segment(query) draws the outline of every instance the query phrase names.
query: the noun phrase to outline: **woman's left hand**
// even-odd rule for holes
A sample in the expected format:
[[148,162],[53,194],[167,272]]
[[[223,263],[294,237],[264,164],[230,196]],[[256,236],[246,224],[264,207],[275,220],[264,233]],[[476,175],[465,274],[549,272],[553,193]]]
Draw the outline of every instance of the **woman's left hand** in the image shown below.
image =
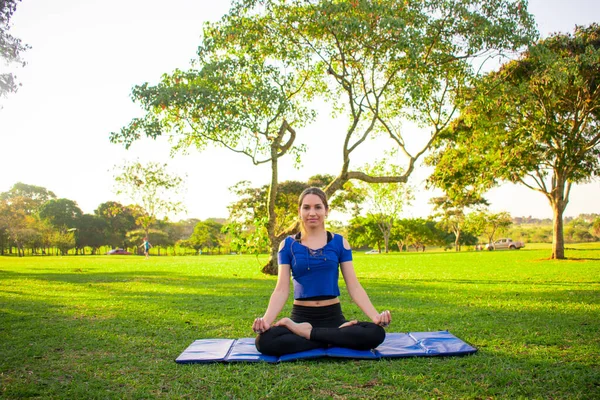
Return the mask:
[[389,310],[385,310],[377,316],[377,317],[373,322],[383,327],[387,327],[391,322],[391,314]]

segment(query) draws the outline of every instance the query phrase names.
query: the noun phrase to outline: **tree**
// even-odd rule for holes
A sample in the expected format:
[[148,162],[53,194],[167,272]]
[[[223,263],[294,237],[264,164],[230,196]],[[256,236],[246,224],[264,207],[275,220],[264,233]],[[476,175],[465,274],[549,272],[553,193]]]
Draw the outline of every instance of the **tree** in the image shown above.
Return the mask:
[[61,231],[66,231],[69,229],[77,227],[79,219],[82,217],[83,213],[74,200],[64,199],[51,199],[40,206],[38,213],[41,220],[46,220],[55,228]]
[[365,247],[365,246],[377,248],[380,253],[383,245],[382,244],[384,240],[383,235],[379,227],[377,217],[372,215],[365,216],[367,217],[359,216],[354,218],[349,221],[348,232],[348,242],[354,247]]
[[405,246],[412,246],[417,252],[420,248],[424,253],[426,246],[437,245],[446,245],[445,239],[445,233],[441,232],[437,227],[435,221],[431,220],[426,220],[422,218],[411,218],[397,221],[394,227],[393,234],[394,241],[396,240],[399,250],[402,251]]
[[76,246],[75,235],[73,231],[67,231],[55,230],[51,235],[50,241],[52,246],[56,247],[60,252],[61,255],[67,255],[68,251]]
[[600,217],[599,217],[595,219],[592,225],[592,231],[594,235],[595,236],[600,239]]
[[204,248],[213,249],[221,246],[223,234],[221,232],[223,225],[213,220],[205,220],[197,223],[193,233],[189,240],[191,244],[196,250],[200,250]]
[[56,199],[56,195],[51,191],[39,186],[25,184],[20,182],[18,182],[7,192],[0,193],[0,200],[5,200],[9,202],[15,201],[17,199],[24,212],[28,215],[31,215],[37,212],[40,206],[49,200]]
[[511,217],[508,212],[491,213],[484,210],[468,213],[466,222],[467,228],[470,232],[478,236],[485,235],[488,243],[493,243],[495,234],[500,230],[504,230],[510,227],[513,222]]
[[98,207],[93,213],[105,221],[106,227],[104,234],[105,238],[105,244],[109,244],[112,248],[121,247],[125,247],[126,236],[127,232],[134,230],[136,227],[134,208],[125,206],[117,202],[110,201],[100,204]]
[[[359,186],[364,189],[365,197],[368,209],[368,213],[370,217],[377,221],[377,225],[382,233],[385,253],[389,253],[389,242],[393,227],[400,218],[401,213],[405,205],[409,205],[413,198],[411,189],[407,184],[391,182],[393,183],[363,183]],[[367,164],[364,168],[365,173],[369,175],[402,175],[401,168],[390,163],[389,158],[382,158],[380,161],[372,165]]]
[[[42,205],[48,201],[56,198],[54,193],[40,186],[30,185],[18,182],[7,192],[0,193],[0,238],[3,245],[0,250],[0,254],[4,254],[4,246],[7,245],[10,252],[10,240],[14,241],[17,245],[19,255],[22,255],[22,247],[26,244],[33,243],[32,239],[40,237],[33,234],[36,230],[36,226],[35,216]],[[29,240],[24,240],[25,236]]]
[[564,231],[565,241],[572,243],[578,243],[596,241],[592,233],[592,225],[581,218],[575,218],[566,224]]
[[[9,65],[15,63],[20,64],[24,67],[25,63],[21,57],[21,53],[27,50],[29,46],[22,43],[21,40],[9,34],[10,26],[10,21],[13,15],[16,10],[17,4],[20,0],[2,0],[0,3],[0,60]],[[0,76],[0,97],[17,90],[17,85],[13,73],[2,73]]]
[[84,247],[90,247],[92,254],[96,254],[98,248],[108,243],[106,235],[108,224],[106,220],[99,216],[94,214],[83,214],[77,222],[77,233],[75,234],[76,244],[77,248],[82,248],[82,255]]
[[593,24],[587,27],[576,27],[574,34],[556,34],[538,42],[517,60],[506,64],[498,71],[489,73],[473,91],[473,100],[462,106],[461,117],[440,137],[434,180],[444,188],[456,186],[456,182],[469,181],[472,185],[486,189],[505,181],[522,184],[545,195],[553,211],[553,242],[551,259],[564,259],[563,213],[568,203],[572,185],[591,180],[600,173],[600,132],[598,128],[600,119],[600,25]]
[[170,213],[176,213],[183,209],[182,203],[175,199],[179,196],[184,182],[183,178],[167,172],[165,164],[151,162],[145,165],[138,161],[126,163],[118,169],[119,173],[114,177],[118,193],[126,197],[139,207],[136,216],[136,222],[147,234],[150,228],[159,216],[165,216]]
[[[454,116],[453,98],[461,95],[465,83],[476,74],[472,61],[515,49],[529,42],[534,35],[533,20],[524,1],[498,0],[478,2],[471,0],[412,2],[409,8],[404,1],[392,0],[366,1],[322,1],[236,0],[221,21],[206,26],[198,60],[200,69],[166,75],[158,87],[143,85],[134,90],[133,96],[144,104],[148,114],[112,136],[110,140],[128,145],[143,134],[154,138],[167,131],[174,132],[181,138],[175,148],[194,146],[203,149],[209,140],[254,158],[263,151],[269,156],[264,160],[272,163],[267,224],[271,246],[271,259],[264,270],[273,274],[277,272],[276,253],[279,240],[299,228],[296,222],[280,233],[274,234],[275,217],[274,204],[277,188],[277,160],[291,148],[296,130],[308,121],[312,114],[304,109],[300,101],[317,96],[330,104],[334,112],[347,118],[340,144],[343,157],[339,174],[324,190],[330,198],[353,179],[374,183],[405,183],[419,158],[426,152],[432,141]],[[383,134],[406,157],[402,175],[369,176],[351,164],[352,156],[366,140]],[[422,145],[413,150],[402,134],[400,122],[407,118],[432,128],[430,137],[418,138]],[[261,148],[256,145],[259,139],[267,142]]]
[[17,248],[18,256],[24,256],[24,247],[37,239],[37,232],[34,228],[36,222],[35,218],[27,213],[27,199],[21,196],[9,199],[0,199],[0,231],[6,239],[9,249],[12,247],[11,241]]
[[440,197],[433,197],[430,202],[434,205],[434,209],[438,211],[437,215],[440,219],[440,225],[444,230],[453,234],[455,239],[454,243],[455,251],[460,251],[461,239],[461,235],[466,223],[466,209],[476,207],[483,204],[487,204],[486,200],[476,195],[466,194],[458,196],[454,192],[453,194]]
[[[191,145],[201,150],[212,144],[249,157],[254,165],[270,163],[271,175],[264,226],[271,245],[271,256],[275,258],[281,237],[278,237],[275,204],[278,188],[279,160],[286,154],[295,155],[297,164],[305,146],[295,146],[296,133],[295,128],[303,126],[314,118],[314,112],[302,105],[301,99],[310,100],[312,90],[302,91],[303,87],[309,82],[308,75],[315,73],[308,68],[301,68],[301,73],[295,73],[294,63],[299,59],[291,54],[274,62],[270,58],[239,50],[239,45],[248,47],[249,43],[239,43],[240,35],[224,35],[219,24],[207,26],[204,31],[204,39],[198,53],[199,70],[176,71],[171,75],[165,75],[158,86],[141,85],[134,88],[133,96],[136,101],[140,102],[147,112],[143,119],[134,119],[130,125],[111,135],[111,142],[124,143],[127,148],[143,132],[154,138],[166,131],[175,132],[179,142],[174,149],[182,149]],[[255,51],[269,53],[270,42],[252,41]]]

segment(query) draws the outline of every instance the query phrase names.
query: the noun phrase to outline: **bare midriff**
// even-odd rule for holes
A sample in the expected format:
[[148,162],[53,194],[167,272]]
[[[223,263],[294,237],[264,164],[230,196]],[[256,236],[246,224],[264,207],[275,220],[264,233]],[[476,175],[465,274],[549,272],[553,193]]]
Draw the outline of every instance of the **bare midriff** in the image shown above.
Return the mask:
[[323,300],[310,300],[306,301],[300,300],[294,300],[294,305],[304,306],[309,307],[320,307],[327,306],[339,303],[339,298],[335,298]]

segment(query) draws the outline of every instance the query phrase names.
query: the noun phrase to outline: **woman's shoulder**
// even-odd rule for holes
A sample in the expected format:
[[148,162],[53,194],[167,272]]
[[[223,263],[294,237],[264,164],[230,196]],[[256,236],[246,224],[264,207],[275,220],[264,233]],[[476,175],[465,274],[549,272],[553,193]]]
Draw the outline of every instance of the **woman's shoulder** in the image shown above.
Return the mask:
[[280,251],[287,247],[288,248],[292,245],[294,241],[295,241],[294,236],[290,235],[288,236],[287,236],[280,242],[279,247],[279,251]]
[[349,243],[345,237],[339,234],[335,233],[333,233],[333,237],[332,242],[333,242],[338,246],[342,247],[348,250],[351,249]]
[[[345,240],[344,236],[340,234],[336,233],[332,233],[332,240],[342,241]],[[330,233],[332,232],[327,232]]]

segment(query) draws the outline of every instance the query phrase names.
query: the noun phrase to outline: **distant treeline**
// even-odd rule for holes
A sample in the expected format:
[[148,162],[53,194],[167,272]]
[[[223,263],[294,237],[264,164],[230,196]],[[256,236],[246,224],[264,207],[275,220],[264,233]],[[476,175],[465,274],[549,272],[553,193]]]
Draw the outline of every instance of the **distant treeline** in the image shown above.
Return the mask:
[[[515,225],[529,224],[538,225],[548,225],[552,226],[553,220],[550,218],[541,219],[530,217],[513,217],[512,220]],[[588,223],[592,223],[600,217],[600,214],[594,214],[596,213],[588,214],[583,213],[576,217],[567,217],[563,218],[565,225],[570,222],[576,219],[580,219]]]

